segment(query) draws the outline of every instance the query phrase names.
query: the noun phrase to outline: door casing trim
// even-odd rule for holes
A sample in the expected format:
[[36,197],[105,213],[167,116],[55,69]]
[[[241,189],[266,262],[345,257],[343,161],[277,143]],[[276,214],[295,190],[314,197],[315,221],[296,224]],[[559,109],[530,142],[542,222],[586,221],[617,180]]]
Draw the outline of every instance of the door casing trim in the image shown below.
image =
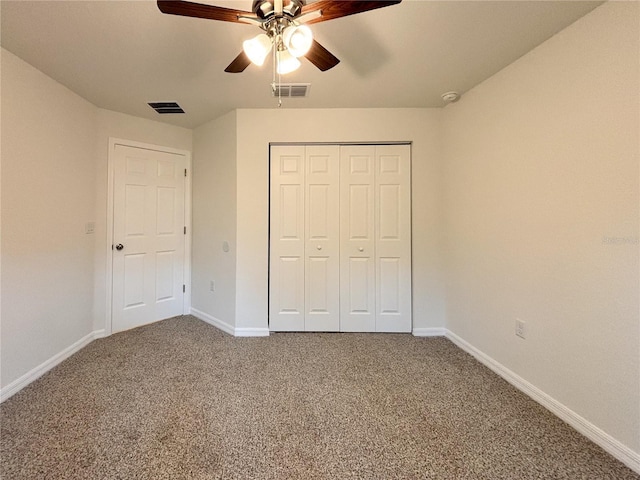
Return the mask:
[[105,310],[104,327],[105,337],[112,334],[113,271],[113,252],[112,248],[113,240],[114,204],[114,187],[115,181],[114,152],[117,145],[183,155],[186,161],[187,175],[185,179],[185,223],[186,229],[184,255],[183,278],[185,289],[182,310],[183,315],[190,313],[191,301],[191,262],[192,226],[192,196],[191,192],[192,184],[192,156],[190,151],[129,140],[109,137],[108,166],[106,238],[105,295]]

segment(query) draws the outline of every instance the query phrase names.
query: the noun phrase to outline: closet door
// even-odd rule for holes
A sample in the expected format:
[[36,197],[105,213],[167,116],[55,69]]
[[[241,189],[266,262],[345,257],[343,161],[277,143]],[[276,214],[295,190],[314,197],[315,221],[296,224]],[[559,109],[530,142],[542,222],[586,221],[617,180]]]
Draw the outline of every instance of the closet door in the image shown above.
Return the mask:
[[340,198],[341,217],[340,233],[341,237],[340,254],[340,330],[346,332],[376,332],[375,269],[374,187],[375,183],[375,146],[342,146],[340,150],[341,159]]
[[305,331],[338,331],[340,324],[339,256],[340,252],[339,223],[340,213],[339,198],[340,164],[339,146],[321,145],[317,146],[306,146],[305,154],[306,162],[305,199],[305,275],[304,279],[305,291]]
[[305,265],[304,217],[305,213],[305,146],[272,146],[271,151],[270,253],[269,323],[272,331],[304,331],[305,327]]
[[410,147],[406,145],[372,146],[321,146],[275,146],[271,148],[270,260],[269,305],[270,330],[277,331],[411,332],[411,226],[410,197]]
[[410,145],[405,145],[376,146],[375,173],[375,220],[376,318],[375,332],[410,332],[412,323],[411,316],[411,240]]

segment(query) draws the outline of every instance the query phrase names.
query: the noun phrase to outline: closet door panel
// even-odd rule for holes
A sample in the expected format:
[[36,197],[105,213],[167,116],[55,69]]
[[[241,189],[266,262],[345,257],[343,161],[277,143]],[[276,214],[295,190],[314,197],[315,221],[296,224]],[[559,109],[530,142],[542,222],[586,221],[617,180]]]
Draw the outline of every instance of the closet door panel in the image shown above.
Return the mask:
[[368,332],[375,331],[375,226],[374,222],[375,166],[375,147],[365,146],[342,146],[340,150],[341,159],[340,196],[340,234],[341,238],[340,253],[340,330],[350,332]]
[[305,148],[296,146],[273,146],[271,150],[270,252],[270,266],[269,313],[270,331],[304,331],[305,307],[305,258],[304,254],[305,178]]
[[376,243],[375,265],[376,275],[376,332],[410,332],[412,323],[411,314],[411,238],[410,147],[406,145],[376,146],[376,172],[375,179],[376,201],[375,205]]
[[318,146],[307,146],[305,151],[306,165],[306,176],[305,185],[306,193],[305,216],[305,278],[304,282],[305,294],[305,331],[338,331],[340,323],[339,257],[340,251],[339,222],[340,213],[339,198],[339,184],[340,178],[338,146],[322,145]]

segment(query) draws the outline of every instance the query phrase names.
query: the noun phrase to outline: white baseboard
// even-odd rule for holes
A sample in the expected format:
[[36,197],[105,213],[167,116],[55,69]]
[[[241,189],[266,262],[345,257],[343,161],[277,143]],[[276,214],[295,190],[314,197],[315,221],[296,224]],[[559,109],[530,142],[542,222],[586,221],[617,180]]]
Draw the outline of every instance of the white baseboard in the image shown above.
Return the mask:
[[105,329],[101,329],[99,330],[95,330],[93,333],[93,339],[98,339],[103,338],[107,336],[106,331]]
[[190,310],[191,315],[231,335],[235,335],[235,328],[229,324],[219,319],[199,310],[192,307]]
[[446,329],[438,327],[437,328],[431,327],[433,328],[414,328],[412,331],[412,335],[418,337],[425,337],[446,336]]
[[634,471],[640,474],[640,454],[626,446],[569,408],[519,376],[495,360],[476,348],[454,333],[445,329],[447,338],[504,379],[567,423]]
[[191,308],[191,314],[197,318],[231,335],[238,337],[254,337],[269,336],[269,330],[266,328],[246,328],[234,327],[227,323],[219,319],[197,309]]
[[98,330],[90,333],[80,339],[73,344],[23,375],[0,390],[0,403],[9,398],[40,377],[96,339],[101,338],[105,336],[105,330]]
[[260,337],[269,336],[270,332],[268,328],[235,328],[235,336],[240,337]]

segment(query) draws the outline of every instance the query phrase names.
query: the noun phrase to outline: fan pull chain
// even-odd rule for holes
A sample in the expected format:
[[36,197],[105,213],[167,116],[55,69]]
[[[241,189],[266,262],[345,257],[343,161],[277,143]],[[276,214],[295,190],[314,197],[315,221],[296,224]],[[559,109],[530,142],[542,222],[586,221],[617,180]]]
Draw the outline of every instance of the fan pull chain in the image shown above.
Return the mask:
[[273,54],[273,59],[272,66],[273,64],[272,73],[272,84],[271,82],[272,91],[275,96],[276,90],[278,93],[278,108],[281,108],[282,104],[281,93],[281,75],[282,74],[278,73],[278,83],[276,84],[277,57],[276,50],[277,52],[277,42],[274,42],[275,44],[272,50]]
[[[281,94],[282,90],[281,85],[281,75],[278,71],[278,108],[281,108],[282,104]],[[277,61],[278,56],[276,55],[275,51],[277,51],[277,47],[274,50],[274,57]],[[277,43],[278,47],[280,43],[280,38]],[[275,66],[275,62],[274,60],[274,64]],[[277,67],[276,70],[278,70]]]
[[282,74],[278,73],[278,108],[281,108],[282,104],[282,99],[281,95],[282,91],[281,84],[281,75]]
[[276,57],[275,50],[276,49],[272,48],[272,81],[271,85],[272,89],[272,93],[275,97],[276,89]]

